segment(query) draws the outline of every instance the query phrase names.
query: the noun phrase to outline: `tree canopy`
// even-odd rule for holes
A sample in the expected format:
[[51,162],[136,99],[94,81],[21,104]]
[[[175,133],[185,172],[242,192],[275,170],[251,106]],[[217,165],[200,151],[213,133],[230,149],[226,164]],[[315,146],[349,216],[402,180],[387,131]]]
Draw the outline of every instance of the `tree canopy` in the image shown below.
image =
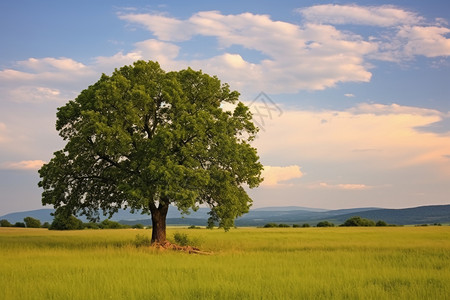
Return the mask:
[[[203,203],[211,208],[209,223],[216,222],[225,229],[232,227],[235,218],[247,212],[252,202],[244,187],[256,188],[262,180],[261,173],[262,168],[256,149],[250,145],[258,130],[252,122],[252,117],[248,107],[238,101],[239,93],[231,90],[227,84],[222,84],[218,78],[189,68],[175,72],[164,72],[157,62],[136,61],[133,65],[116,69],[111,76],[102,75],[99,81],[82,91],[78,97],[58,109],[56,127],[61,137],[67,142],[64,148],[54,153],[53,158],[39,170],[41,180],[38,185],[43,188],[42,203],[52,205],[65,215],[82,214],[93,220],[98,220],[100,210],[111,216],[121,208],[129,208],[151,214],[153,226],[152,241],[165,241],[165,220],[170,203],[186,214],[190,208],[195,209]],[[222,109],[225,103],[235,104],[234,111],[229,111]]]

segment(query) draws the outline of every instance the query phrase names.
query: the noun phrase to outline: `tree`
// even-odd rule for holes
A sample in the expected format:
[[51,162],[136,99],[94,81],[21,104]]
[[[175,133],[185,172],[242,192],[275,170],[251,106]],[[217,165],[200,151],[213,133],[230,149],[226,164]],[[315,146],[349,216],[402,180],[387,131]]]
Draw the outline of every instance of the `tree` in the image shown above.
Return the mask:
[[83,222],[72,215],[68,215],[64,213],[57,213],[52,223],[49,228],[51,230],[79,230],[84,228],[83,223]]
[[315,226],[320,227],[333,227],[335,226],[334,223],[332,223],[328,221],[322,221],[320,222]]
[[39,228],[41,227],[41,223],[40,220],[30,217],[25,217],[24,220],[26,227],[31,228]]
[[48,222],[44,222],[41,227],[43,228],[47,228],[47,230],[50,226],[50,223]]
[[[256,187],[262,181],[261,174],[262,166],[256,151],[250,144],[258,130],[251,121],[252,117],[248,107],[238,101],[239,93],[231,90],[227,84],[221,84],[219,79],[189,68],[178,72],[164,72],[156,62],[137,61],[133,66],[126,66],[115,70],[111,76],[102,75],[99,81],[86,89],[75,99],[58,109],[56,127],[60,135],[67,143],[63,149],[54,153],[54,157],[39,170],[41,180],[38,185],[43,188],[42,203],[49,204],[73,214],[84,214],[91,220],[99,220],[99,210],[110,217],[121,208],[128,208],[150,214],[152,219],[152,242],[166,242],[166,216],[170,205],[174,205],[185,214],[191,208],[196,210],[201,203],[211,207],[209,223],[218,222],[220,227],[228,229],[234,225],[234,219],[248,211],[252,201],[243,186]],[[228,103],[235,104],[234,112],[223,110],[223,105]]]
[[388,226],[388,225],[385,221],[381,220],[379,220],[376,222],[376,226],[383,227],[384,226]]
[[3,219],[1,220],[0,221],[0,227],[10,227],[14,226],[8,221],[9,220]]

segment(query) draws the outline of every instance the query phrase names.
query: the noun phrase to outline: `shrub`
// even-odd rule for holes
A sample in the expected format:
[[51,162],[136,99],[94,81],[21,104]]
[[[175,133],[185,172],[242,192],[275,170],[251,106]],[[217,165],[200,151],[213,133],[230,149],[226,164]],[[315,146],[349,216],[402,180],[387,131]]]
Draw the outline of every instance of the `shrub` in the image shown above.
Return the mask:
[[286,224],[279,224],[278,227],[283,228],[287,228],[291,226],[287,224]]
[[30,217],[25,217],[24,220],[26,227],[31,228],[39,228],[41,227],[41,223],[40,220]]
[[272,228],[277,227],[279,226],[275,223],[268,223],[264,225],[264,228]]
[[303,228],[307,228],[311,226],[309,225],[311,224],[306,223],[302,224],[302,226]]
[[139,223],[134,225],[131,227],[134,229],[144,229],[144,226],[141,224]]
[[188,237],[187,234],[180,233],[176,232],[175,234],[174,232],[174,237],[175,243],[181,246],[187,246],[190,242]]
[[336,225],[328,221],[322,221],[320,222],[315,226],[320,227],[333,227]]
[[192,225],[187,228],[189,229],[200,229],[202,228],[194,225]]
[[3,219],[1,220],[0,221],[0,227],[10,227],[14,226],[8,221],[9,220]]
[[140,247],[149,246],[151,245],[151,241],[146,235],[142,235],[138,234],[135,239],[134,244],[136,247]]
[[293,228],[297,228],[301,227],[301,226],[297,224],[293,224],[292,226]]

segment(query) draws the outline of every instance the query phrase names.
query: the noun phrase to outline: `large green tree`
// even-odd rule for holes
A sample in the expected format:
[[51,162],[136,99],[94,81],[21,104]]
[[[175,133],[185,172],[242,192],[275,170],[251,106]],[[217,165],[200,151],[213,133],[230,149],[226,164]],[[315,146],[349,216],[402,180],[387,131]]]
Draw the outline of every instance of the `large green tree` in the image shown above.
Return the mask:
[[[166,216],[170,205],[174,205],[182,212],[197,208],[201,203],[211,207],[209,223],[218,222],[221,227],[227,229],[233,226],[235,218],[247,212],[252,202],[243,186],[256,187],[262,181],[261,174],[262,167],[256,149],[250,145],[258,130],[251,121],[252,117],[248,107],[238,101],[239,93],[231,90],[227,84],[221,84],[219,79],[189,68],[176,72],[164,72],[156,62],[137,61],[133,65],[116,69],[111,76],[102,75],[99,81],[81,92],[79,96],[58,109],[56,127],[60,135],[67,143],[63,149],[54,153],[54,157],[39,170],[41,180],[38,185],[43,188],[42,203],[52,205],[63,214],[82,214],[93,220],[98,220],[100,210],[111,216],[121,208],[129,208],[133,211],[138,210],[151,215],[153,228],[151,241],[160,243],[166,241]],[[234,111],[223,110],[223,105],[229,103],[235,104]]]

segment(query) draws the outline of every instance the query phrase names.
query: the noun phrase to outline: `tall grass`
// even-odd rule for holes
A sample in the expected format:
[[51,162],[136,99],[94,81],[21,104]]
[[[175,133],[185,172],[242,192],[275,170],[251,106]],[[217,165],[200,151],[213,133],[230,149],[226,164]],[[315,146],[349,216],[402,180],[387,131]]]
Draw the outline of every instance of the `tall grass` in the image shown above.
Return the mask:
[[34,229],[0,228],[0,294],[2,299],[448,299],[450,292],[450,227],[358,228],[285,228],[275,229],[239,228],[226,233],[220,230],[191,230],[180,228],[169,228],[167,236],[171,237],[176,233],[185,234],[204,250],[212,251],[214,255],[202,256],[135,246],[136,235],[151,234],[144,230],[90,230],[63,232]]

